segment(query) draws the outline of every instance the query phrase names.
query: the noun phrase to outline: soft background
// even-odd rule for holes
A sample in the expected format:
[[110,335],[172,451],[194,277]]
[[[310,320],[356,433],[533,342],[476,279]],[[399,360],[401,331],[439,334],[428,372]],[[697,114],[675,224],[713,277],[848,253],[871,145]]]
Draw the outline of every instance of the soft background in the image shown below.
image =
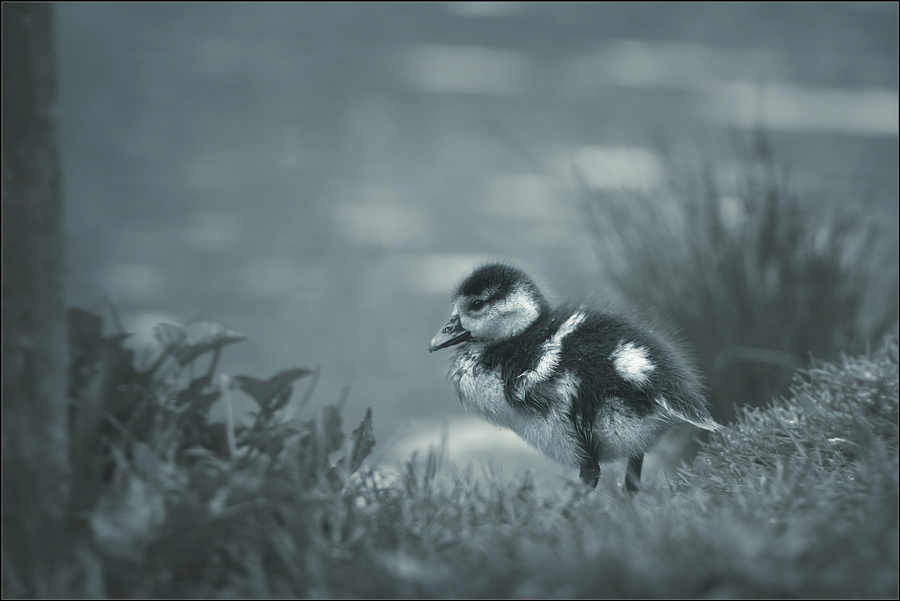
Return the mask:
[[578,210],[576,168],[591,187],[604,193],[664,193],[670,161],[694,170],[710,163],[722,170],[740,167],[736,151],[761,125],[778,160],[790,168],[792,187],[818,210],[846,209],[898,233],[898,4],[569,4],[497,3],[365,4],[65,3],[56,6],[60,81],[59,136],[63,159],[69,262],[68,301],[99,312],[108,293],[138,344],[150,344],[155,322],[217,321],[248,336],[248,342],[225,349],[221,369],[263,377],[290,366],[323,367],[314,403],[333,401],[350,388],[344,414],[354,423],[370,405],[375,414],[376,458],[388,464],[439,441],[446,426],[450,457],[503,459],[507,469],[544,464],[514,437],[464,415],[444,378],[448,353],[429,355],[426,344],[448,316],[450,288],[469,268],[486,259],[507,258],[532,266],[558,295],[608,292],[601,277],[604,258],[596,256]]

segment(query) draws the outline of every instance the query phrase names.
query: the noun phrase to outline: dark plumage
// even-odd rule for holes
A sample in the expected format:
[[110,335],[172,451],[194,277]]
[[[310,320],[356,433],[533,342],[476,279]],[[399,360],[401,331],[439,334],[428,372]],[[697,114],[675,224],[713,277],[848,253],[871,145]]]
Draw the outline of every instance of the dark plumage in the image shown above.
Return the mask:
[[524,271],[502,263],[491,263],[476,269],[455,288],[452,317],[430,343],[431,351],[459,344],[449,374],[462,404],[496,425],[512,429],[525,441],[559,463],[580,468],[580,476],[588,485],[597,486],[601,463],[627,458],[626,488],[637,490],[644,453],[674,424],[685,421],[710,431],[718,428],[707,409],[700,383],[683,350],[669,339],[630,320],[594,306],[568,303],[553,309],[536,284]]

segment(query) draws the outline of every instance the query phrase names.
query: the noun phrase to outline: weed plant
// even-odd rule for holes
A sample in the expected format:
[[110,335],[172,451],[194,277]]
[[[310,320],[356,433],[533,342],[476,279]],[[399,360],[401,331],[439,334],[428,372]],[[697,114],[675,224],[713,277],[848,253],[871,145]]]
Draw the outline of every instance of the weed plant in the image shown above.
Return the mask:
[[842,353],[862,353],[887,333],[897,331],[898,309],[897,236],[856,212],[827,211],[812,200],[794,195],[785,176],[763,147],[726,178],[709,170],[699,178],[686,177],[668,186],[671,196],[650,198],[632,194],[608,194],[584,188],[582,205],[595,249],[606,276],[627,304],[646,307],[676,327],[694,350],[701,372],[707,376],[713,415],[722,422],[734,419],[736,407],[762,405],[774,394],[785,394],[794,369],[809,365],[811,358],[834,360]]

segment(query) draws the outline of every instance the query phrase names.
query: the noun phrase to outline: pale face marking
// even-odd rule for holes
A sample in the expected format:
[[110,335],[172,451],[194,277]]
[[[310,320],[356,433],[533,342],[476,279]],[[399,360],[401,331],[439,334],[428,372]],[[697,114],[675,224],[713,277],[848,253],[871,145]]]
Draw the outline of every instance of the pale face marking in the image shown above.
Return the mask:
[[649,380],[649,374],[655,370],[655,365],[650,361],[649,354],[646,348],[637,345],[632,342],[620,342],[610,357],[618,374],[624,379],[640,384],[646,384]]
[[[454,301],[454,310],[459,314],[461,325],[472,334],[473,340],[489,342],[508,339],[521,333],[536,320],[540,313],[540,307],[532,293],[522,286],[516,286],[503,298],[492,302],[488,300],[490,296],[490,290],[478,296],[460,297]],[[482,309],[472,309],[471,304],[476,300],[487,301]]]

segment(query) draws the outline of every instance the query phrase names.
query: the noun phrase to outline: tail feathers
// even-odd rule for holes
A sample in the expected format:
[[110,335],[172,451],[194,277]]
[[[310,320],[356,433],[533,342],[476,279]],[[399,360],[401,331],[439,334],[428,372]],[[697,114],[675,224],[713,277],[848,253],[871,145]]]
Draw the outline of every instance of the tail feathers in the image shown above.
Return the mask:
[[719,423],[714,420],[711,416],[707,416],[706,419],[702,421],[693,419],[688,419],[687,417],[680,415],[676,416],[702,429],[709,431],[719,431],[722,427]]
[[672,417],[689,423],[695,426],[708,431],[718,431],[722,426],[714,420],[703,405],[698,406],[685,402],[680,399],[671,402],[661,396],[654,398],[654,402],[662,408],[664,413]]

